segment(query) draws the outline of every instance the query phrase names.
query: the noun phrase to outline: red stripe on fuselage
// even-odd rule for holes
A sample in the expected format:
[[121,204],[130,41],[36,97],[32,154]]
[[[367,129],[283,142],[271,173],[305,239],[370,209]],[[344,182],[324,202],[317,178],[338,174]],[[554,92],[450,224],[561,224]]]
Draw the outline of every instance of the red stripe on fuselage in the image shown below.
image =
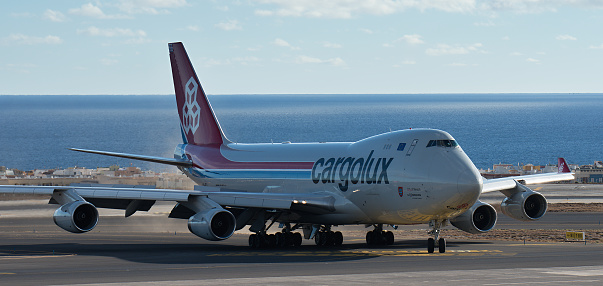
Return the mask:
[[186,154],[190,155],[194,166],[204,169],[308,169],[312,169],[314,162],[238,162],[229,160],[222,155],[220,150],[221,144],[212,144],[203,146],[191,145],[186,145],[185,150]]

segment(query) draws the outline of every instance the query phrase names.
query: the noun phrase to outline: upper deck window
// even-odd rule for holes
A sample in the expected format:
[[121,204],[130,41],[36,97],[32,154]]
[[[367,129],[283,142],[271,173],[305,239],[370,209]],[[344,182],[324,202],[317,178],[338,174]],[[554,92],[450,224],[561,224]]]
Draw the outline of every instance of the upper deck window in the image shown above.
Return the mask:
[[458,146],[458,145],[455,140],[430,140],[427,145],[426,147],[431,147],[435,146],[442,147],[454,147]]

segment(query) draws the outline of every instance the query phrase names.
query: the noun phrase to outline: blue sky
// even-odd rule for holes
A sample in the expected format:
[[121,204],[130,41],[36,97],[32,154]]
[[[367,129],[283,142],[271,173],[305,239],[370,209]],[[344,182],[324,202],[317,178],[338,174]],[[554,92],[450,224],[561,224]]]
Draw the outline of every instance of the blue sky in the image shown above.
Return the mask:
[[0,14],[0,94],[173,94],[167,42],[183,41],[207,94],[336,93],[487,93],[543,92],[567,93],[602,92],[600,80],[603,63],[603,1],[587,0],[441,0],[427,1],[343,0],[321,1],[266,0],[228,1],[161,0],[33,1],[3,1]]

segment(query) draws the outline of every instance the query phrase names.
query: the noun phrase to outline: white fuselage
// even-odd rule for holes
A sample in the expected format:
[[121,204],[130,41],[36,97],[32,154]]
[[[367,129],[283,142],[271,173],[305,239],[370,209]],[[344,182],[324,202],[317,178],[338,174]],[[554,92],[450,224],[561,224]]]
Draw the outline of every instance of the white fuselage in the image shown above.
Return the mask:
[[175,151],[176,158],[188,157],[194,161],[194,168],[181,169],[199,185],[217,187],[223,190],[244,190],[248,192],[281,193],[328,193],[336,198],[334,213],[318,215],[285,216],[280,219],[301,222],[319,222],[323,224],[415,224],[455,217],[464,212],[476,202],[482,190],[482,177],[469,158],[447,132],[431,129],[410,129],[381,134],[351,143],[326,143],[230,144],[203,147],[180,144]]

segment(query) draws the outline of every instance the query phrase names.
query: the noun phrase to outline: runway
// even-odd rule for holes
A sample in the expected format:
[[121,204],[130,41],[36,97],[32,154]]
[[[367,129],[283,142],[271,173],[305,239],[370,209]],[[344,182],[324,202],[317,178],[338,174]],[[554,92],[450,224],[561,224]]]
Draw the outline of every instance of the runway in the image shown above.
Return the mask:
[[[448,285],[498,285],[529,284],[564,285],[571,283],[590,285],[603,285],[603,244],[586,242],[524,242],[520,238],[510,241],[448,238],[446,254],[428,254],[426,250],[426,226],[403,226],[394,231],[397,240],[393,246],[368,248],[363,241],[366,230],[363,226],[338,227],[344,234],[344,246],[336,248],[316,247],[313,242],[305,240],[300,248],[253,250],[247,246],[247,234],[238,232],[229,240],[218,242],[205,241],[188,232],[185,220],[167,219],[165,213],[170,205],[157,205],[148,213],[138,213],[129,218],[123,218],[123,211],[102,210],[99,225],[93,231],[83,234],[68,233],[55,226],[52,220],[52,212],[58,207],[39,201],[0,202],[0,285],[118,284],[123,285],[247,285],[252,284],[275,285],[289,284],[294,285],[353,285],[373,283],[414,285],[436,283]],[[602,213],[549,213],[537,222],[518,222],[500,214],[496,228],[509,230],[538,229],[562,232],[566,229],[585,230],[588,239],[589,232],[601,231]]]
[[[143,226],[165,220],[157,217],[142,216],[130,218],[105,217],[97,229],[85,234],[66,233],[54,225],[51,218],[2,218],[0,238],[0,284],[9,285],[116,283],[121,284],[147,282],[151,285],[231,285],[262,284],[273,285],[285,283],[296,285],[318,284],[339,285],[374,283],[416,284],[437,283],[472,285],[523,284],[562,284],[572,281],[584,284],[600,285],[603,279],[603,245],[578,243],[540,243],[515,241],[459,240],[449,239],[446,254],[427,254],[424,239],[397,239],[393,246],[370,248],[365,247],[362,230],[357,227],[344,227],[345,245],[339,248],[318,247],[308,240],[299,248],[260,250],[251,250],[247,245],[247,234],[237,234],[231,239],[220,242],[207,242],[187,232],[145,231]],[[564,214],[551,213],[551,219],[565,221]],[[602,215],[584,213],[582,219]],[[528,224],[532,229],[547,225]],[[172,220],[173,224],[180,225],[186,221]],[[406,228],[402,227],[395,233],[402,234]],[[572,214],[572,218],[581,219],[580,214]],[[504,221],[498,227],[505,228]]]

